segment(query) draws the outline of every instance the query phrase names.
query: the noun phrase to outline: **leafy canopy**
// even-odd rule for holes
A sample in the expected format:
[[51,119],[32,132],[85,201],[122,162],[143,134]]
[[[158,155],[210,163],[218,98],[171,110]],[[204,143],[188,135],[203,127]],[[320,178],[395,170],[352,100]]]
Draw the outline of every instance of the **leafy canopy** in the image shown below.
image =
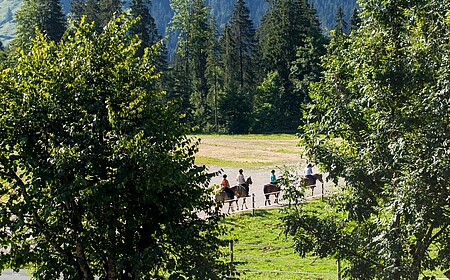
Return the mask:
[[[16,67],[3,70],[0,74],[0,196],[0,244],[8,252],[0,256],[0,265],[15,268],[31,263],[35,269],[33,276],[38,279],[94,279],[95,275],[105,279],[129,279],[170,278],[214,279],[223,278],[229,267],[218,260],[221,256],[218,221],[219,215],[211,210],[212,202],[206,189],[211,175],[205,169],[194,165],[194,157],[198,143],[185,135],[191,131],[172,104],[164,102],[164,93],[153,89],[159,74],[154,72],[156,55],[153,49],[145,49],[143,56],[136,56],[140,44],[137,37],[126,36],[132,22],[120,17],[107,25],[101,34],[95,32],[92,25],[81,22],[73,24],[67,36],[58,44],[42,35],[37,36],[28,52],[20,51]],[[206,212],[207,219],[199,216],[200,211]]]
[[[287,218],[287,228],[299,241],[297,249],[301,254],[312,251],[322,256],[332,256],[347,260],[346,275],[352,279],[417,279],[426,270],[448,269],[450,225],[449,206],[449,121],[449,40],[449,3],[445,1],[387,1],[367,0],[361,2],[361,20],[359,29],[352,30],[351,35],[332,42],[323,61],[325,76],[323,80],[312,87],[311,96],[313,102],[308,108],[303,139],[307,147],[307,153],[312,160],[317,161],[336,183],[342,177],[346,183],[337,197],[332,200],[330,214],[313,223],[317,216],[298,211]],[[321,244],[316,237],[305,240],[304,236],[328,235],[333,236],[333,242]],[[320,226],[310,227],[312,223]]]

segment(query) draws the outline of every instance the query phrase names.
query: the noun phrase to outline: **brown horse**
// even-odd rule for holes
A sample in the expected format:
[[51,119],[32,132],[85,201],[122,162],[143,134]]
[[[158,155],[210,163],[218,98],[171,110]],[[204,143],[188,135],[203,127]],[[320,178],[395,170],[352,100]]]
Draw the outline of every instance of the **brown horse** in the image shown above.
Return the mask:
[[275,196],[274,203],[278,204],[278,199],[280,192],[281,188],[275,184],[270,183],[265,185],[264,184],[263,190],[266,199],[265,200],[265,207],[268,203],[268,205],[271,205],[270,199],[270,195],[273,194]]
[[245,209],[249,209],[248,208],[246,204],[246,197],[250,196],[249,195],[249,188],[252,183],[253,183],[251,177],[252,176],[248,177],[244,185],[236,185],[230,188],[233,190],[233,191],[236,198],[237,198],[236,201],[237,210],[239,210],[238,199],[242,197],[243,199],[242,205],[241,206],[241,210],[243,210],[245,205]]
[[[227,212],[228,213],[230,212],[230,208],[233,212],[234,210],[232,204],[235,200],[233,196],[233,198],[229,198],[228,194],[223,190],[221,189],[216,193],[215,197],[215,201],[218,203],[218,207],[220,207],[226,202],[228,202],[229,206]],[[237,199],[236,202],[237,204]]]
[[314,192],[314,188],[316,187],[316,182],[317,180],[323,183],[323,179],[322,174],[318,173],[312,175],[314,179],[305,177],[303,178],[302,179],[302,183],[304,187],[310,187],[311,189],[311,194],[312,196]]

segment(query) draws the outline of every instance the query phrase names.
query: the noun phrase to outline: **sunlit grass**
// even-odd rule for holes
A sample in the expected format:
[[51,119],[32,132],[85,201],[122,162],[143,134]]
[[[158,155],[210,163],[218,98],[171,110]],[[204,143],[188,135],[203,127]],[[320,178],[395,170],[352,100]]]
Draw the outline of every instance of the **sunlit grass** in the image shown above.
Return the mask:
[[234,262],[241,263],[237,267],[240,272],[244,273],[239,279],[336,279],[337,275],[336,270],[336,262],[331,259],[320,259],[313,256],[302,258],[294,252],[292,237],[284,235],[281,218],[283,214],[279,209],[273,209],[271,210],[257,210],[254,216],[250,213],[245,213],[230,215],[224,221],[230,233],[229,239],[235,239],[234,248]]

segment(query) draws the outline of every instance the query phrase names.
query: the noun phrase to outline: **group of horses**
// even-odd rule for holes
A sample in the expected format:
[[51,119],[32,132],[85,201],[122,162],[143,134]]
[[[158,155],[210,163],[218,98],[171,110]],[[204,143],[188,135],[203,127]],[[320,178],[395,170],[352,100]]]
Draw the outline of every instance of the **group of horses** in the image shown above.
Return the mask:
[[[252,180],[250,175],[247,179],[244,185],[236,185],[231,187],[234,197],[232,198],[228,197],[228,194],[223,190],[218,191],[215,196],[216,202],[220,205],[226,202],[229,202],[228,213],[232,207],[233,202],[235,202],[237,210],[239,210],[239,206],[238,202],[239,198],[242,198],[241,210],[248,209],[246,203],[246,199],[249,195],[249,187],[253,184]],[[270,199],[270,194],[275,196],[274,203],[278,204],[278,200],[281,189],[280,185],[270,183],[263,186],[263,190],[265,197],[265,206],[271,204]],[[302,178],[302,182],[303,186],[311,188],[312,194],[317,180],[323,183],[322,174],[312,174],[312,178]]]

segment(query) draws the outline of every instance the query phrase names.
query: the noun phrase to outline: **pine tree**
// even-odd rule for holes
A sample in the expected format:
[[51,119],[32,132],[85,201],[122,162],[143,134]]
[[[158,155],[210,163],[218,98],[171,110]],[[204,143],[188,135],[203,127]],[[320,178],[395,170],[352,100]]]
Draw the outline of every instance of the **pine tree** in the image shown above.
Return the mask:
[[[281,81],[279,92],[283,92],[283,96],[274,96],[271,101],[263,101],[263,103],[270,102],[277,105],[279,111],[283,117],[279,119],[277,126],[279,131],[296,131],[301,122],[301,104],[306,100],[307,94],[306,88],[300,89],[300,84],[309,74],[307,69],[301,68],[303,64],[308,65],[312,68],[318,57],[325,41],[320,28],[320,24],[315,9],[305,0],[281,0],[279,1],[272,1],[271,5],[264,16],[260,27],[257,32],[258,36],[260,64],[262,71],[260,77],[265,80],[269,79],[268,75],[276,72]],[[279,97],[282,100],[274,100]],[[298,59],[308,61],[298,61]]]
[[132,0],[130,7],[131,11],[131,15],[134,19],[139,17],[139,21],[133,25],[130,29],[130,34],[137,34],[140,38],[142,42],[139,53],[142,54],[144,48],[151,46],[158,42],[162,38],[159,34],[156,26],[155,21],[150,12],[151,6],[151,0]]
[[120,0],[71,0],[71,17],[75,20],[79,20],[84,15],[86,19],[86,22],[95,24],[95,30],[100,33],[104,27],[115,17],[122,11],[122,4]]
[[353,11],[352,16],[350,22],[350,31],[352,31],[358,29],[361,24],[361,20],[362,21],[359,14],[359,11],[356,7]]
[[[235,5],[229,23],[227,23],[224,30],[224,34],[221,39],[221,60],[224,70],[223,75],[225,96],[223,96],[221,101],[222,107],[221,111],[227,119],[227,128],[229,132],[236,133],[243,133],[248,132],[250,123],[248,116],[250,115],[252,99],[252,94],[254,90],[255,80],[255,75],[254,71],[255,67],[254,60],[256,46],[255,32],[249,10],[243,0],[238,0]],[[224,104],[229,104],[233,100],[237,101],[241,109],[236,112],[236,105],[230,106],[225,106]],[[236,97],[237,93],[244,96]]]
[[219,132],[223,126],[218,123],[220,123],[219,106],[219,96],[223,91],[223,69],[220,64],[219,43],[218,39],[219,37],[218,30],[216,25],[216,21],[212,17],[211,23],[212,33],[211,31],[210,46],[208,49],[207,58],[207,62],[206,77],[208,85],[208,90],[209,90],[207,98],[208,109],[209,109],[207,122],[208,122],[207,126],[205,127],[205,131]]
[[99,26],[102,28],[107,25],[110,20],[118,16],[122,9],[122,4],[120,0],[98,0],[99,14]]
[[340,36],[341,34],[345,33],[348,27],[348,23],[345,20],[345,16],[341,6],[339,6],[337,11],[336,14],[336,23],[334,28],[336,35],[336,36]]
[[251,90],[254,84],[254,63],[253,63],[255,52],[255,33],[249,10],[243,0],[238,0],[235,5],[234,9],[232,13],[230,22],[227,26],[227,36],[224,37],[224,49],[226,49],[223,58],[226,62],[223,64],[229,67],[225,70],[232,80],[236,82],[239,87]]
[[62,37],[66,29],[66,22],[62,7],[59,0],[24,0],[24,2],[16,15],[17,27],[17,35],[14,44],[21,45],[29,43],[31,39],[35,37],[35,28],[36,28],[48,36],[52,40],[58,42]]
[[306,40],[308,27],[310,26],[309,9],[308,3],[304,0],[282,0],[280,1],[273,1],[263,18],[260,26],[258,30],[258,37],[261,50],[262,61],[264,62],[264,74],[277,69],[282,79],[288,80],[289,70],[289,63],[295,59],[295,48],[303,44]]
[[84,15],[86,22],[91,23],[95,23],[95,30],[101,33],[101,27],[99,24],[100,20],[99,15],[100,11],[99,4],[97,0],[71,0],[70,7],[70,16],[72,20],[79,21]]
[[176,30],[179,32],[177,48],[174,63],[174,77],[176,80],[173,94],[181,102],[183,111],[192,112],[193,122],[204,125],[211,110],[208,106],[207,102],[209,90],[206,72],[208,60],[208,49],[212,47],[211,41],[213,30],[211,23],[211,17],[209,9],[204,0],[191,0],[187,1],[172,1],[171,5],[174,11],[174,16],[172,20],[172,30]]

